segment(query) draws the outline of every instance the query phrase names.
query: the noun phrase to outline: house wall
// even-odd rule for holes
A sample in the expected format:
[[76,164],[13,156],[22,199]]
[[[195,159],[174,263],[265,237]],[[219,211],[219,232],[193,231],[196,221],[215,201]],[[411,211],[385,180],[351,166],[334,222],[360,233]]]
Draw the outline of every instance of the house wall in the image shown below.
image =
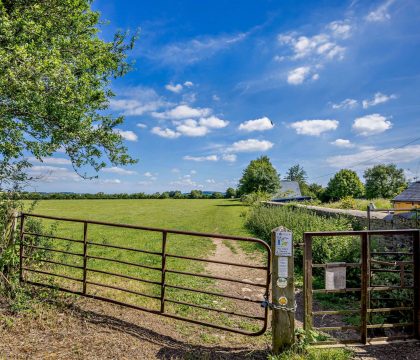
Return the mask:
[[420,202],[406,202],[394,201],[394,208],[398,210],[401,209],[405,209],[420,208]]

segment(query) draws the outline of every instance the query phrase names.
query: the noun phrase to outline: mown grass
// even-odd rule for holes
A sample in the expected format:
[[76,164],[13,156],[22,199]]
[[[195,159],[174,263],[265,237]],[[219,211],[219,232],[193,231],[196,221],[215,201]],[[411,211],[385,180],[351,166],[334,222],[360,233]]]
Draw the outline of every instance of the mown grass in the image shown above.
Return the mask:
[[[241,214],[245,208],[239,201],[231,200],[49,200],[39,202],[34,212],[40,214],[71,218],[84,219],[199,232],[218,233],[242,236],[250,236],[249,232],[244,228]],[[161,286],[105,274],[96,271],[105,271],[129,276],[155,282],[161,282],[161,256],[107,247],[102,245],[120,246],[161,253],[162,245],[162,233],[89,224],[87,232],[88,241],[99,245],[88,245],[88,255],[121,260],[160,269],[156,270],[97,259],[88,259],[87,281],[115,286],[156,297],[161,296]],[[171,234],[167,236],[167,253],[200,258],[208,258],[215,251],[215,246],[211,238]],[[232,317],[168,302],[165,309],[169,312],[203,321],[208,321],[248,330],[256,330],[259,326],[254,322]],[[220,297],[170,288],[166,288],[165,298],[226,310],[235,310],[237,304]],[[88,284],[88,293],[97,296],[101,296],[154,310],[160,310],[160,300],[120,291]],[[196,289],[206,289],[216,292],[220,292],[214,280],[191,276],[167,273],[166,280],[168,284]],[[43,220],[45,227],[54,226],[56,236],[79,240],[83,238],[83,223]],[[205,263],[174,258],[167,258],[167,269],[197,273],[206,273]],[[83,266],[83,257],[57,253],[42,252],[39,256],[55,261],[77,266]],[[56,249],[83,254],[83,244],[57,240],[46,241],[47,246]],[[82,279],[83,270],[43,263],[42,268],[52,272]],[[80,282],[55,278],[55,284],[80,291],[83,286]],[[45,276],[26,272],[26,278],[45,282]]]

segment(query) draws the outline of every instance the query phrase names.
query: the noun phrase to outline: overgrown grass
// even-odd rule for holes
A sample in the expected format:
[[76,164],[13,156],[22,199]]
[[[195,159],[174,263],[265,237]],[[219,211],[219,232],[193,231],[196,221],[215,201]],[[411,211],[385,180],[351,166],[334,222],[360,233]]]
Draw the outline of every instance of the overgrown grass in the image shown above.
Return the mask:
[[351,350],[344,348],[328,348],[324,349],[318,348],[309,348],[303,353],[298,353],[291,351],[284,352],[283,354],[276,356],[273,355],[268,357],[268,360],[348,360],[353,358],[353,353]]
[[365,199],[360,199],[346,198],[339,201],[326,203],[322,203],[318,201],[316,202],[309,202],[306,204],[329,208],[344,209],[350,209],[357,210],[366,211],[368,205],[372,203],[374,204],[376,208],[381,209],[392,209],[392,204],[390,200],[382,198],[370,199],[371,200]]
[[[260,205],[252,208],[247,217],[246,226],[253,234],[269,243],[272,229],[282,226],[293,232],[294,243],[298,244],[303,242],[303,233],[311,231],[337,231],[352,230],[352,224],[347,218],[341,217],[327,218],[316,214],[306,209],[302,209],[285,206],[279,206],[269,207]],[[345,261],[352,262],[359,252],[359,244],[354,237],[315,237],[313,241],[313,261],[316,263],[322,263],[334,261]],[[297,269],[301,269],[302,263],[302,250],[296,247],[295,252]]]

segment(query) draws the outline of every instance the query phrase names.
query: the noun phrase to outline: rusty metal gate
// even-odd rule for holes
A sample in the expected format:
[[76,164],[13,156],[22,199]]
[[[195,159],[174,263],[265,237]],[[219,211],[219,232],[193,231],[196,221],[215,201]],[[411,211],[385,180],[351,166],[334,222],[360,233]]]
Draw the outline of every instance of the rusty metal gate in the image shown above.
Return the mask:
[[[337,342],[365,344],[370,341],[415,338],[420,338],[420,249],[419,230],[369,230],[367,231],[321,232],[308,232],[304,234],[304,326],[306,330],[315,329],[333,336],[324,338],[325,343]],[[334,264],[314,263],[313,254],[314,241],[318,241],[317,245],[334,237],[342,241],[346,237],[358,243],[358,262],[339,262]],[[329,281],[334,274],[327,280],[325,275],[330,265],[341,271],[341,280],[331,287]],[[342,304],[342,308],[325,308],[337,303]],[[333,322],[329,324],[327,318],[333,316]],[[328,297],[339,296],[333,302]]]
[[[35,214],[23,213],[21,217],[20,238],[20,281],[33,285],[56,289],[140,310],[170,318],[250,336],[262,335],[266,330],[268,321],[268,308],[262,308],[261,303],[269,297],[271,249],[263,240],[253,238],[165,229],[133,225],[75,219]],[[223,261],[167,251],[169,240],[176,242],[181,241],[180,236],[192,241],[191,247],[200,247],[199,242],[205,239],[223,239],[229,247],[231,242],[240,242],[253,243],[265,254],[266,260],[260,265]],[[63,223],[70,223],[75,226],[72,237],[58,236],[51,234],[32,232],[25,230],[25,223],[34,218]],[[229,287],[212,289],[207,281],[242,284],[250,288],[261,289],[259,296],[240,296],[236,294],[228,293]],[[218,267],[225,266],[227,276],[217,276],[210,273],[188,272],[191,263],[210,264]],[[113,243],[108,239],[109,229],[119,229],[122,233],[115,233],[114,237],[124,237],[128,231],[136,231],[136,243],[131,247]],[[261,274],[258,282],[229,276],[233,268],[250,269]],[[137,231],[139,236],[156,235],[157,249],[146,249],[141,247],[142,243],[137,237]],[[220,314],[216,317],[207,316],[211,321],[201,320],[199,314],[193,313],[193,317],[187,317],[188,309],[199,309],[207,314],[214,313]],[[106,227],[106,231],[102,237],[102,241],[94,241],[95,236],[89,233],[90,228],[95,226]],[[134,282],[154,287],[149,293],[139,291],[138,287],[127,288],[119,286],[121,283],[130,284]],[[189,287],[182,283],[182,277],[198,278],[196,287]],[[125,269],[136,269],[135,275],[144,270],[144,276],[134,276],[133,273],[115,272],[119,265]],[[240,324],[250,320],[252,324],[240,326],[225,326],[233,323],[232,318],[239,319]],[[116,292],[128,294],[133,301],[129,302],[125,297],[119,298]],[[169,266],[174,261],[183,262],[181,269]],[[181,284],[168,280],[169,275],[177,277]],[[133,252],[141,261],[129,261]],[[97,288],[106,288],[106,294],[99,294]],[[198,302],[184,301],[198,296]],[[51,279],[59,278],[63,283],[59,284]],[[168,295],[168,291],[178,292],[173,296]],[[48,240],[47,244],[39,242],[41,239]],[[149,300],[138,303],[139,298]],[[109,278],[121,280],[104,281]],[[151,277],[151,273],[156,273],[157,277]],[[180,306],[179,311],[171,307]],[[51,268],[61,270],[53,272]],[[235,309],[229,311],[229,305]],[[76,232],[79,225],[79,236]],[[154,300],[155,306],[150,305]],[[248,304],[244,306],[236,304]]]

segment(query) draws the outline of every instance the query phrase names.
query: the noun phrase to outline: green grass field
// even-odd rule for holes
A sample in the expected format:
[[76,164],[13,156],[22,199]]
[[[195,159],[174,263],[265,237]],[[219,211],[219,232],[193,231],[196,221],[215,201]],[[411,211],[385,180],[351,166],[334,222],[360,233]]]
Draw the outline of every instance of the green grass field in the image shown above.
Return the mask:
[[[243,212],[247,210],[239,201],[231,200],[47,200],[38,203],[32,213],[63,217],[111,222],[190,231],[217,233],[242,236],[251,236],[244,227]],[[162,233],[88,224],[87,239],[99,245],[88,245],[88,255],[125,261],[161,269],[161,256],[106,247],[100,245],[110,245],[127,247],[154,252],[160,252],[162,244]],[[161,289],[159,285],[104,274],[97,271],[106,271],[155,282],[161,282],[161,272],[155,270],[98,259],[89,258],[88,265],[87,281],[116,286],[160,298]],[[212,239],[203,237],[168,234],[167,252],[171,254],[204,258],[211,256],[216,248]],[[226,316],[186,306],[170,303],[166,305],[167,312],[243,329],[254,330],[258,328],[255,321],[245,321]],[[208,295],[171,288],[166,288],[166,298],[192,303],[214,308],[222,308],[234,311],[238,304],[233,301],[216,296]],[[160,310],[160,300],[88,284],[88,293],[109,298],[154,310]],[[166,282],[172,285],[221,292],[213,279],[167,273]],[[56,236],[65,237],[77,240],[83,239],[83,223],[78,223],[48,220],[42,220],[45,231],[51,227]],[[174,258],[167,258],[167,268],[174,270],[201,273],[206,273],[205,263]],[[80,291],[82,283],[58,278],[51,278],[31,272],[25,272],[25,278],[43,282],[53,282],[54,284]],[[76,266],[83,266],[83,257],[58,253],[42,252],[35,256]],[[37,268],[81,279],[83,273],[81,269],[37,262]],[[64,241],[42,239],[45,247],[83,254],[83,244]],[[27,237],[29,242],[35,237]]]

